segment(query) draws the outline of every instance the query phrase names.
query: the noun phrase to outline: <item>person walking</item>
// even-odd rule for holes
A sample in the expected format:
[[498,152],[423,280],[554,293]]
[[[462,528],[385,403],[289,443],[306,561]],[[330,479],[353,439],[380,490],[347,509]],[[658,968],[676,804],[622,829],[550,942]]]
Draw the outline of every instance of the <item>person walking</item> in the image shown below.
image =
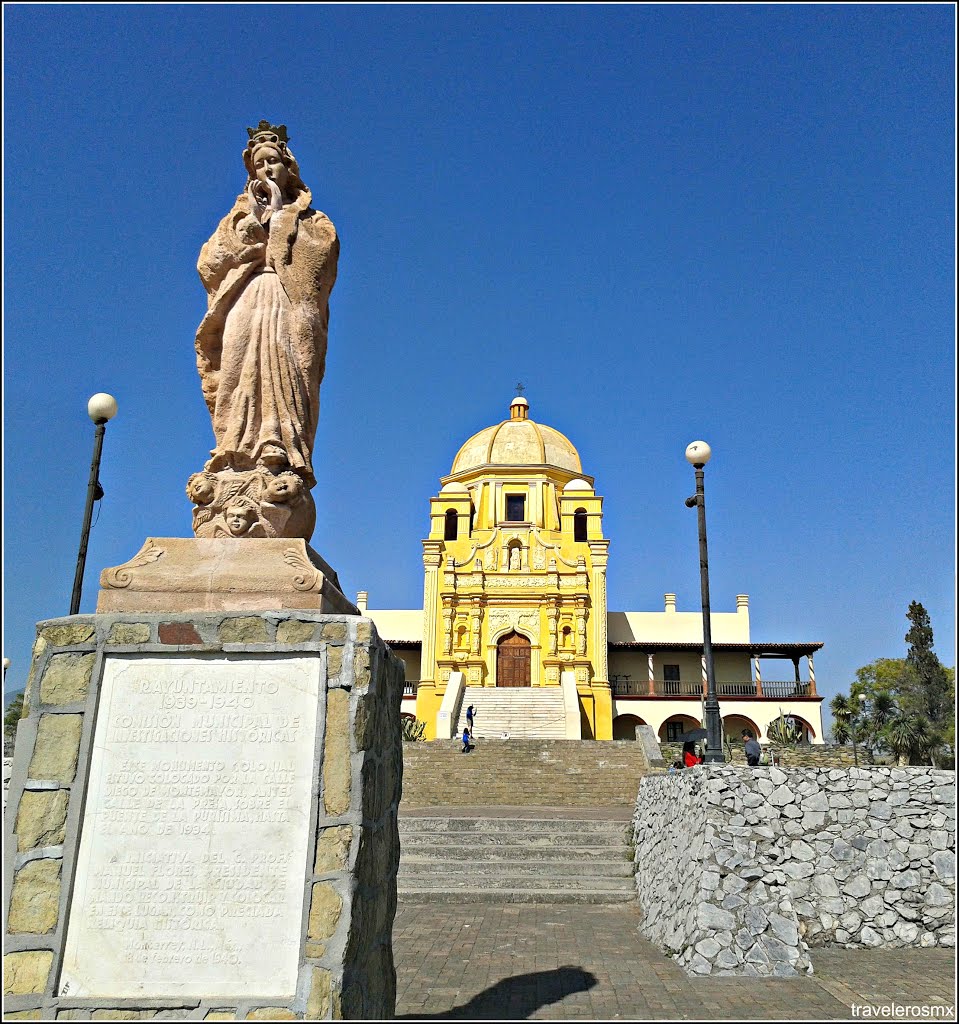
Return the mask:
[[744,749],[747,765],[755,767],[759,765],[762,752],[761,746],[757,741],[752,731],[747,729],[742,731],[742,737],[744,744]]
[[473,747],[471,743],[471,734],[469,728],[464,728],[462,736],[463,747],[461,753],[468,753],[472,751]]
[[473,705],[468,705],[466,712],[466,723],[471,735],[473,734],[474,730],[475,709]]

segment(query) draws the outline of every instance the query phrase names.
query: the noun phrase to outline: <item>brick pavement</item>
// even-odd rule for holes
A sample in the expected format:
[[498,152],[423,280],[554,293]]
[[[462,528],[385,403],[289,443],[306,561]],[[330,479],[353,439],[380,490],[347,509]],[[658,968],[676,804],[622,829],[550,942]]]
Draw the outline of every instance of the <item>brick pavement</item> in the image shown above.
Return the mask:
[[816,974],[797,979],[690,978],[638,933],[638,910],[633,906],[401,904],[395,917],[394,948],[398,979],[397,1016],[409,1019],[762,1020],[851,1019],[851,1003],[952,1006],[955,1002],[953,950],[820,950],[813,953]]

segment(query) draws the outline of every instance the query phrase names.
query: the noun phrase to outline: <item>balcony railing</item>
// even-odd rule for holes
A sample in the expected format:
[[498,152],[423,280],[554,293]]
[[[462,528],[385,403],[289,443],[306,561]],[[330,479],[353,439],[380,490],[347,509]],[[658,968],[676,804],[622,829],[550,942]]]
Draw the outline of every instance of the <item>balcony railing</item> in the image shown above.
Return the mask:
[[764,680],[762,683],[763,697],[771,698],[806,697],[811,696],[809,681],[791,681],[781,682]]
[[415,696],[419,681],[417,680],[404,680],[403,695],[404,697],[411,696]]
[[[810,683],[806,681],[762,681],[762,694],[758,692],[757,684],[754,680],[716,682],[717,697],[751,697],[757,699],[781,699],[810,696]],[[702,696],[703,688],[701,681],[654,680],[652,695],[660,697],[679,697]],[[614,676],[610,679],[613,696],[650,696],[650,685],[647,679],[637,679],[627,676]]]

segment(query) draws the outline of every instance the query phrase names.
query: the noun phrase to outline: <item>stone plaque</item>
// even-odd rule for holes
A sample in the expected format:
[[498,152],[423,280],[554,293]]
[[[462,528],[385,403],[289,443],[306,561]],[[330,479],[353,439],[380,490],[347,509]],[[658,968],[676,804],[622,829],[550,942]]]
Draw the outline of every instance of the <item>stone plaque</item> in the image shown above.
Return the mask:
[[292,997],[296,988],[307,864],[320,665],[316,657],[238,654],[203,657],[112,656],[106,657],[59,994],[68,997]]

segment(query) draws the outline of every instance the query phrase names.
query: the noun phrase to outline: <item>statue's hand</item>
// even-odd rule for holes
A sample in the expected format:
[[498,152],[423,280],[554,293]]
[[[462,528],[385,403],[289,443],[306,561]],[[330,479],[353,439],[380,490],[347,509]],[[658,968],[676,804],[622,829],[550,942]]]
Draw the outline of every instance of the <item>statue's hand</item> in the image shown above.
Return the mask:
[[273,211],[279,211],[283,205],[283,196],[279,187],[272,178],[267,178],[264,184],[270,189],[270,209]]
[[250,202],[251,215],[262,221],[262,216],[266,209],[269,198],[268,194],[263,182],[257,179],[253,179],[248,183],[247,190]]

